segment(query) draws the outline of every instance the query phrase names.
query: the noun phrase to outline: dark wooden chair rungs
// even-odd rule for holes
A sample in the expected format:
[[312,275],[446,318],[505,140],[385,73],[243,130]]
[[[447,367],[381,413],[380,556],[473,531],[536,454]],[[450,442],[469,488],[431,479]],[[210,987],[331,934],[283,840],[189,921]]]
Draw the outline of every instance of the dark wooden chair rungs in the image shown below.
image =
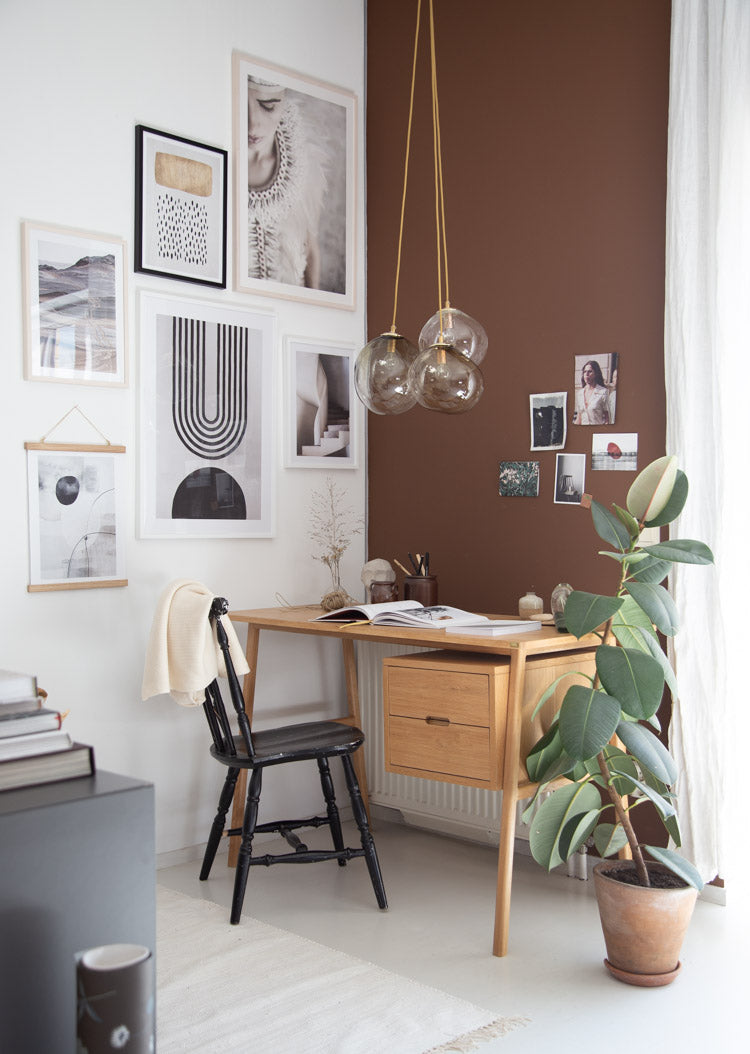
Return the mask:
[[[378,905],[382,910],[388,906],[376,850],[351,757],[364,741],[364,734],[360,729],[329,720],[303,723],[252,732],[245,710],[241,687],[232,663],[226,634],[220,618],[228,612],[227,600],[217,597],[212,604],[209,616],[215,625],[218,643],[224,659],[231,700],[239,726],[239,735],[233,734],[217,680],[207,687],[203,706],[213,740],[210,754],[228,769],[212,825],[200,873],[200,881],[208,878],[222,835],[242,835],[237,862],[230,921],[239,924],[250,866],[337,860],[339,866],[356,857],[365,857]],[[326,809],[326,816],[256,823],[264,769],[271,766],[310,760],[317,762]],[[361,836],[361,848],[345,847],[329,764],[331,757],[341,757],[354,817]],[[242,828],[226,828],[226,819],[241,768],[250,771]],[[254,835],[262,832],[277,832],[287,840],[293,852],[253,855],[252,846]],[[310,850],[294,832],[299,828],[329,826],[334,848],[329,850]]]

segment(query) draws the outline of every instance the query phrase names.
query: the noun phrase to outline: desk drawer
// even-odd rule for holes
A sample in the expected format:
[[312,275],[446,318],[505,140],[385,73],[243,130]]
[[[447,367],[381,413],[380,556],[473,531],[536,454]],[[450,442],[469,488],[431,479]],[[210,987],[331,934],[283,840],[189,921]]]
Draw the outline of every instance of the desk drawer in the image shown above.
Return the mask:
[[437,774],[443,779],[453,777],[457,783],[465,779],[478,780],[489,783],[491,775],[490,766],[490,735],[488,727],[478,727],[451,723],[441,724],[426,720],[390,716],[389,724],[388,753],[390,764],[402,770],[411,769],[416,775]]
[[388,712],[392,715],[423,719],[429,718],[444,719],[461,724],[489,727],[489,691],[487,675],[460,672],[447,668],[423,668],[416,666],[391,666],[387,671]]

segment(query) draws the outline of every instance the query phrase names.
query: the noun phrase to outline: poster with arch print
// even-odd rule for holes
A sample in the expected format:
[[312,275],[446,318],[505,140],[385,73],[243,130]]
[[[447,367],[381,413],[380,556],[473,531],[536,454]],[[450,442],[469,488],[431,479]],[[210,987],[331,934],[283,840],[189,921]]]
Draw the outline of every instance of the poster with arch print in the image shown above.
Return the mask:
[[125,567],[125,467],[125,446],[26,442],[28,479],[30,568],[28,592],[55,590],[126,586]]
[[176,298],[140,292],[140,380],[141,402],[140,498],[140,536],[155,538],[211,538],[272,537],[274,532],[275,388],[274,376],[275,316],[231,304]]

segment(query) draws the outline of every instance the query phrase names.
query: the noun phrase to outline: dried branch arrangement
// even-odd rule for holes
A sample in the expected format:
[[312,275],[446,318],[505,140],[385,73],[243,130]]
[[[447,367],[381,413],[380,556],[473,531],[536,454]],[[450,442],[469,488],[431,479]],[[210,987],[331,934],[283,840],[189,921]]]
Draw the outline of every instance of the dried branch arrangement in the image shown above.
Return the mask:
[[321,605],[327,612],[357,601],[341,586],[340,567],[341,558],[349,547],[354,536],[362,532],[365,523],[351,508],[344,503],[346,496],[345,490],[330,478],[326,477],[323,489],[312,492],[309,514],[309,536],[318,551],[313,553],[313,559],[321,561],[329,568],[332,578],[332,587],[321,599]]

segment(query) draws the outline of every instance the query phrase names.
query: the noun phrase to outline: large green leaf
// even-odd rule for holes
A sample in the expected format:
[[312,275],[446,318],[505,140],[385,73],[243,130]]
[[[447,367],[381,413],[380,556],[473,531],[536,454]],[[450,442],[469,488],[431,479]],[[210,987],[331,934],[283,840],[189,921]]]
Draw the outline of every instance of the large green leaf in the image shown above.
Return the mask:
[[[654,788],[663,798],[673,800],[675,796],[668,786],[660,780],[646,767],[642,765],[642,773],[644,781],[650,786]],[[677,814],[661,819],[669,834],[672,841],[678,849],[681,845],[681,834]]]
[[666,456],[656,460],[644,468],[635,479],[628,492],[626,502],[627,510],[640,522],[653,520],[660,516],[667,506],[674,488],[677,472],[677,459],[673,456]]
[[659,641],[652,632],[647,631],[640,634],[643,643],[651,655],[661,666],[664,678],[668,686],[673,697],[678,695],[677,679],[667,656],[663,650]]
[[[652,787],[643,781],[632,777],[628,771],[626,778],[634,785],[634,789],[638,790],[650,800],[656,807],[663,819],[665,819],[676,815],[676,810],[669,800],[661,795]],[[613,769],[616,773],[618,770],[613,764]],[[625,773],[617,773],[620,775],[625,776]],[[634,793],[632,790],[627,793]]]
[[571,818],[564,827],[560,836],[558,850],[562,858],[566,860],[585,843],[596,827],[601,811],[601,807],[584,814]]
[[[633,781],[639,778],[639,769],[633,757],[612,744],[608,744],[603,751],[607,764],[607,769],[609,773],[609,778],[606,782],[602,777],[597,762],[595,779],[597,783],[605,789],[611,785],[620,797],[631,793],[634,785]],[[615,766],[617,771],[612,771]]]
[[626,590],[635,601],[646,613],[659,630],[667,636],[674,636],[678,628],[678,617],[676,607],[669,593],[661,585],[636,582],[628,582],[625,586]]
[[630,753],[660,780],[667,785],[674,783],[677,777],[677,768],[667,749],[656,736],[643,726],[635,722],[621,721],[616,730],[617,735]]
[[554,791],[540,806],[531,823],[529,840],[531,853],[538,863],[550,870],[563,862],[559,850],[559,841],[564,828],[573,817],[586,815],[600,807],[601,801],[599,792],[595,786],[588,782],[583,784],[572,784]]
[[604,506],[593,499],[591,505],[592,519],[597,534],[613,548],[622,552],[629,548],[631,541],[630,533],[623,523]]
[[669,572],[671,568],[671,563],[665,560],[657,559],[644,549],[642,552],[644,556],[643,560],[638,562],[630,573],[631,578],[641,582],[652,583],[657,584],[662,582]]
[[627,529],[631,540],[635,541],[640,533],[640,526],[635,518],[625,509],[614,503],[612,506],[618,518]]
[[603,858],[613,855],[627,844],[627,836],[621,824],[602,823],[598,826],[594,832],[594,843],[598,853]]
[[623,598],[597,595],[581,591],[574,591],[568,598],[565,608],[565,620],[568,631],[579,639],[598,628],[617,612],[623,603]]
[[602,645],[596,651],[596,665],[602,685],[608,694],[616,698],[625,712],[638,720],[648,720],[657,710],[661,702],[664,686],[664,674],[658,661],[643,651]]
[[623,604],[613,619],[612,628],[615,637],[623,647],[629,647],[644,651],[651,650],[645,645],[644,638],[648,635],[658,642],[656,632],[650,619],[631,596],[626,595],[623,599]]
[[567,678],[574,677],[584,678],[593,684],[593,677],[579,671],[569,671],[555,678],[545,690],[537,703],[531,716],[531,721],[535,718],[549,698],[554,694],[557,687],[561,682]]
[[709,547],[702,542],[688,539],[675,539],[643,547],[644,551],[660,560],[684,563],[705,565],[714,563],[713,554]]
[[563,750],[556,721],[537,742],[529,752],[526,759],[526,767],[529,778],[532,782],[539,782],[539,776],[547,768],[561,757]]
[[667,867],[675,874],[700,892],[705,884],[696,868],[688,861],[675,851],[666,848],[644,845],[644,847],[653,858]]
[[560,708],[558,723],[562,745],[567,755],[575,760],[584,761],[593,757],[609,743],[621,718],[621,709],[619,701],[603,692],[581,685],[573,685],[568,690]]
[[652,518],[646,520],[645,524],[649,527],[662,526],[670,523],[677,518],[684,506],[688,495],[688,481],[685,473],[678,468],[670,497],[666,505],[658,515],[654,513]]

